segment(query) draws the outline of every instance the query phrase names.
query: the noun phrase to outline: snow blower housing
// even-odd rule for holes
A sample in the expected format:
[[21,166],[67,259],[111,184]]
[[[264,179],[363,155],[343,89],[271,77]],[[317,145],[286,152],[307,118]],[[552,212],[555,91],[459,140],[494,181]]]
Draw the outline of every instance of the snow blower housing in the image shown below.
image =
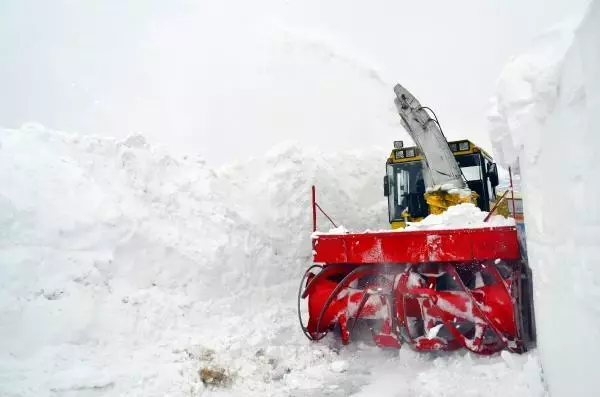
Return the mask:
[[[316,232],[317,205],[313,186],[313,265],[304,273],[298,294],[298,314],[303,332],[311,340],[319,340],[334,330],[345,344],[357,338],[370,340],[381,347],[399,348],[405,343],[418,350],[454,350],[463,348],[479,354],[492,354],[504,349],[519,353],[525,351],[535,340],[530,274],[517,226],[480,225],[470,228],[448,229],[404,230],[408,222],[415,222],[431,214],[441,214],[456,204],[472,203],[484,211],[501,211],[510,216],[505,199],[507,195],[497,198],[498,174],[492,157],[468,140],[447,143],[438,123],[403,86],[397,85],[395,101],[404,126],[417,145],[406,148],[397,140],[387,161],[384,182],[384,194],[388,199],[389,218],[392,230],[355,233],[334,230],[326,233]],[[307,301],[308,322],[304,324],[301,306],[303,300]]]

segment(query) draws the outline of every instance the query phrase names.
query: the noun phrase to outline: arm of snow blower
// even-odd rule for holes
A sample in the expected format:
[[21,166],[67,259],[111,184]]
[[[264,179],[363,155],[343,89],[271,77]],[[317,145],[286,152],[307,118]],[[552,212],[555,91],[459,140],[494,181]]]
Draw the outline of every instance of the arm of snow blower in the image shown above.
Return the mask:
[[443,212],[450,206],[462,203],[477,203],[477,194],[469,190],[463,176],[460,168],[436,119],[432,119],[425,109],[413,95],[405,88],[398,83],[394,88],[396,96],[394,101],[401,119],[401,123],[417,145],[423,157],[423,174],[426,187],[425,199],[429,206],[430,214],[438,214]]
[[398,83],[393,89],[396,95],[395,102],[403,126],[419,148],[424,158],[424,169],[429,176],[425,180],[426,188],[433,188],[437,186],[451,185],[453,188],[462,189],[466,188],[460,169],[436,120],[431,118],[425,109],[413,95],[405,88]]

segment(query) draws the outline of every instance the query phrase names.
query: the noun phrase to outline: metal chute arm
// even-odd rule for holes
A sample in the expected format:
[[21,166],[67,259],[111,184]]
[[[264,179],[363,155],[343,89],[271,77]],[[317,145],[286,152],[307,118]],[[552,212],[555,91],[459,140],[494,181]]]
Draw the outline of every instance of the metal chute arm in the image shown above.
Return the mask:
[[425,181],[426,188],[430,189],[439,186],[462,189],[467,188],[460,169],[436,120],[432,119],[416,98],[405,88],[398,83],[394,88],[396,96],[394,101],[403,126],[417,145],[424,159]]

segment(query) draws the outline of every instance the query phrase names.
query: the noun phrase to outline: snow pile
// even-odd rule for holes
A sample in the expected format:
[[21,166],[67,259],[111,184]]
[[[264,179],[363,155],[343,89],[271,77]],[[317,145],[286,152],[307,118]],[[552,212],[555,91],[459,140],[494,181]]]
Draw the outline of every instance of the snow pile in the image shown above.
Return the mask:
[[[409,222],[407,227],[393,230],[388,228],[376,230],[374,232],[402,232],[420,230],[443,230],[496,227],[511,226],[516,226],[514,218],[510,218],[500,215],[492,215],[485,221],[490,212],[483,211],[475,205],[471,203],[463,203],[449,207],[443,214],[432,214],[417,222]],[[324,235],[328,235],[347,234],[352,232],[342,225],[330,229],[326,232],[322,231],[318,231],[312,234],[313,236]],[[370,229],[366,229],[361,233],[370,233],[374,231]]]
[[596,150],[599,145],[597,116],[600,110],[600,2],[596,1],[590,3],[585,15],[570,21],[547,33],[534,43],[530,51],[512,60],[506,67],[499,80],[493,113],[490,117],[490,133],[494,143],[495,156],[506,166],[517,163],[520,174],[527,234],[528,254],[534,277],[535,305],[539,351],[546,381],[553,396],[592,395],[600,388],[600,380],[588,371],[596,366],[596,358],[600,353],[600,345],[596,342],[600,336],[600,319],[597,303],[600,298],[600,273],[598,269],[600,254],[600,212],[596,203],[600,190],[596,176],[600,171]]
[[[447,390],[458,390],[468,383],[476,390],[497,390],[497,395],[536,395],[540,377],[535,354],[518,357],[474,358],[464,352],[440,358],[414,354],[408,349],[389,354],[357,344],[341,349],[329,338],[317,344],[307,342],[297,323],[295,298],[299,280],[310,260],[310,186],[316,183],[319,202],[333,217],[354,228],[385,227],[387,214],[381,183],[387,151],[376,149],[361,152],[321,153],[286,143],[263,158],[249,159],[219,170],[212,170],[199,158],[174,158],[135,135],[123,141],[54,132],[32,124],[20,130],[0,130],[0,291],[0,395],[9,397],[94,395],[117,396],[298,396],[322,394],[345,396],[374,389],[389,394],[387,375],[394,368],[395,379],[417,394],[443,396]],[[204,385],[198,371],[226,369],[229,387],[221,389]],[[438,377],[446,379],[442,384],[425,380]]]
[[[267,291],[263,287],[288,280],[291,274],[276,261],[268,240],[238,214],[230,210],[220,192],[220,182],[213,171],[193,159],[177,160],[153,150],[138,135],[123,142],[64,134],[34,128],[21,131],[4,130],[1,135],[0,182],[3,187],[0,198],[2,235],[0,242],[0,359],[2,395],[48,395],[49,391],[66,394],[75,390],[101,390],[119,395],[135,388],[143,395],[165,395],[181,389],[179,382],[186,382],[175,368],[183,353],[174,352],[181,343],[187,346],[190,336],[211,333],[209,322],[221,322],[219,312],[228,310],[235,319],[237,307],[230,308],[224,299]],[[223,303],[211,303],[218,297]]]
[[489,213],[481,210],[475,205],[471,203],[463,203],[449,208],[443,213],[438,215],[432,214],[428,216],[419,222],[411,223],[404,229],[399,229],[408,231],[415,230],[424,230],[433,229],[437,230],[448,229],[473,228],[479,228],[503,226],[514,226],[515,222],[513,218],[508,218],[501,215],[493,215],[486,221],[484,221]]
[[[349,151],[325,152],[312,148],[301,147],[297,142],[284,142],[273,148],[263,157],[252,158],[217,170],[218,176],[230,182],[230,189],[227,193],[235,207],[246,216],[264,233],[268,234],[278,251],[285,250],[290,260],[311,261],[310,241],[312,229],[311,196],[311,186],[315,184],[317,202],[337,225],[353,229],[364,229],[369,227],[386,228],[388,224],[387,201],[383,194],[382,176],[385,172],[385,162],[390,150],[375,147]],[[317,219],[318,230],[325,230],[334,226],[319,212]]]
[[[310,185],[325,186],[322,204],[331,203],[331,214],[351,214],[345,220],[360,227],[360,221],[385,221],[385,204],[378,175],[386,156],[380,152],[316,157],[311,151],[285,146],[265,157],[220,170],[210,170],[202,160],[192,158],[176,159],[146,143],[141,135],[122,141],[48,131],[41,126],[29,125],[20,130],[0,130],[0,182],[4,187],[0,196],[0,261],[0,394],[4,396],[38,396],[101,392],[110,395],[132,394],[152,396],[202,394],[205,389],[196,373],[201,365],[227,367],[236,379],[231,392],[253,390],[259,395],[272,394],[289,395],[289,391],[316,387],[339,372],[328,368],[337,355],[325,345],[312,346],[303,336],[297,324],[295,301],[296,286],[310,259]],[[355,177],[347,184],[340,183],[340,169]],[[375,206],[364,215],[358,210],[361,203]],[[303,371],[310,368],[316,371],[312,376]]]

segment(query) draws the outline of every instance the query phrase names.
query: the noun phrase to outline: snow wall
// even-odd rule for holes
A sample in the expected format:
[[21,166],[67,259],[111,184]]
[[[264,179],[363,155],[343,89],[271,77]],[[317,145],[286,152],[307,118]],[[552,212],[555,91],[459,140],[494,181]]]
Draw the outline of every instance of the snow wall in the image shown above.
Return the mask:
[[513,165],[521,176],[529,258],[533,273],[539,354],[546,384],[552,396],[575,396],[594,395],[600,388],[600,378],[593,375],[600,355],[600,211],[600,198],[598,150],[600,146],[600,73],[600,1],[590,2],[584,15],[575,17],[540,37],[528,52],[511,60],[501,74],[490,120],[490,132],[496,158],[505,166]]

